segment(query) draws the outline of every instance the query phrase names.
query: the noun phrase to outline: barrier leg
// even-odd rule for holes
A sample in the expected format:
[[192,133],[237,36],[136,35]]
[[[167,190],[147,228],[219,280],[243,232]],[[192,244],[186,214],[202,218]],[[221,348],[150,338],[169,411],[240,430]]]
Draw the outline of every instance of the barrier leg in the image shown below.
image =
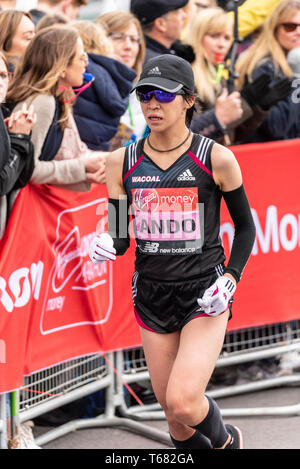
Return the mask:
[[[83,419],[77,419],[60,426],[36,438],[35,442],[38,446],[42,446],[73,431],[90,428],[117,427],[159,442],[167,446],[172,447],[168,432],[161,431],[146,424],[134,421],[132,418],[126,418],[126,416],[122,416],[120,410],[122,402],[117,390],[116,378],[112,367],[109,367],[109,383],[106,388],[105,413],[95,418]],[[32,418],[33,412],[24,411],[24,415],[20,414],[24,422],[25,414],[27,418]],[[116,353],[108,354],[111,365],[115,363]],[[68,401],[75,400],[70,395]],[[88,391],[83,391],[86,396]]]
[[15,392],[10,393],[10,400],[11,420],[11,426],[12,440],[16,438],[18,436],[19,432],[19,427],[18,410],[19,404],[18,406],[19,395],[18,391],[13,391]]
[[7,449],[7,432],[6,427],[7,423],[6,416],[6,394],[0,394],[0,449]]
[[172,446],[170,440],[168,433],[160,431],[156,429],[130,419],[118,417],[104,417],[100,416],[92,419],[75,420],[59,427],[35,439],[37,445],[41,446],[69,433],[73,431],[91,428],[116,427],[133,432],[141,436],[141,435],[164,444],[171,447]]

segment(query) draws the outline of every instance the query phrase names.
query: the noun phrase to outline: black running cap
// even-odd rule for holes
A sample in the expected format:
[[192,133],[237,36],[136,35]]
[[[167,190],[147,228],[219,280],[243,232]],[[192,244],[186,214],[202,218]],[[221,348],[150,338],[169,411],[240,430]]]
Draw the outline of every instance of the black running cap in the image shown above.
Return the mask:
[[194,74],[191,65],[183,58],[170,54],[165,54],[154,57],[148,61],[144,66],[138,82],[132,90],[133,91],[137,88],[145,86],[149,86],[169,92],[177,92],[184,87],[194,93]]
[[137,17],[141,24],[147,24],[153,22],[157,18],[173,10],[177,9],[182,8],[188,4],[188,0],[131,0],[131,4],[130,8],[132,13]]

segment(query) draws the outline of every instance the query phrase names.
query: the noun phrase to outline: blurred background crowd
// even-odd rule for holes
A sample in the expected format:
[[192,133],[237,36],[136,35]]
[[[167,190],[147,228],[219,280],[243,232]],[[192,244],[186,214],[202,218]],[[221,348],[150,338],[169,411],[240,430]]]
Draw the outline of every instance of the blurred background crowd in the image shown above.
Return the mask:
[[209,137],[225,145],[292,139],[300,137],[299,77],[300,70],[300,0],[229,0],[137,0],[114,2],[79,0],[39,0],[26,2],[7,0],[0,2],[0,11],[1,125],[1,196],[11,194],[10,201],[2,201],[1,220],[1,234],[5,226],[5,219],[17,191],[29,181],[33,183],[61,185],[72,190],[88,190],[90,183],[105,183],[105,161],[109,152],[145,136],[149,131],[134,93],[130,92],[140,73],[144,63],[155,55],[176,54],[190,62],[194,70],[198,107],[191,123],[192,131]]

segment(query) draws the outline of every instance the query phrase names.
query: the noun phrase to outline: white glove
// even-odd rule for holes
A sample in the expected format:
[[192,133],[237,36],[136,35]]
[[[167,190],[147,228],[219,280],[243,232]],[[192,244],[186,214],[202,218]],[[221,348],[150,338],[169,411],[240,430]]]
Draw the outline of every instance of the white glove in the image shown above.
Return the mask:
[[206,289],[202,298],[197,299],[198,304],[207,315],[212,316],[217,316],[225,312],[228,308],[228,304],[234,293],[236,289],[236,285],[228,276],[222,276],[217,279],[213,285]]
[[90,258],[94,264],[98,264],[104,261],[112,260],[116,260],[116,251],[113,245],[113,240],[111,236],[107,233],[103,233],[96,236],[93,240],[90,246],[89,253]]

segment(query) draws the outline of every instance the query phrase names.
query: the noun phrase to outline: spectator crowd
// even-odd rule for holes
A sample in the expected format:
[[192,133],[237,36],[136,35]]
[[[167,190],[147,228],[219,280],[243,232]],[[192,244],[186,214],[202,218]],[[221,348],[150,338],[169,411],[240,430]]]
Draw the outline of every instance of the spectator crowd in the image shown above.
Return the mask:
[[80,8],[87,4],[87,0],[39,0],[35,9],[28,12],[17,10],[15,0],[0,1],[0,133],[0,237],[3,236],[8,216],[17,193],[28,183],[56,185],[74,191],[88,191],[91,184],[105,184],[105,164],[110,152],[146,136],[149,131],[135,95],[131,90],[138,79],[144,63],[154,56],[174,53],[190,62],[194,71],[197,96],[197,110],[191,119],[190,130],[227,145],[300,138],[300,117],[299,94],[294,86],[299,83],[300,71],[300,0],[240,0],[236,9],[233,1],[201,0],[131,0],[130,11],[112,11],[92,20],[80,20]]
[[35,9],[28,12],[17,10],[15,0],[0,1],[1,95],[1,236],[4,231],[8,214],[18,190],[28,182],[42,184],[55,184],[71,190],[88,190],[91,183],[105,184],[105,162],[109,152],[145,136],[149,131],[135,95],[131,91],[141,72],[144,63],[154,56],[165,54],[176,54],[190,62],[194,71],[197,96],[197,108],[190,125],[192,131],[209,137],[225,145],[298,138],[300,134],[300,108],[293,92],[293,80],[299,76],[300,50],[300,0],[249,0],[235,2],[238,6],[232,11],[235,3],[212,0],[131,0],[130,11],[114,11],[100,15],[95,21],[78,19],[81,7],[87,4],[87,0],[39,0]]

